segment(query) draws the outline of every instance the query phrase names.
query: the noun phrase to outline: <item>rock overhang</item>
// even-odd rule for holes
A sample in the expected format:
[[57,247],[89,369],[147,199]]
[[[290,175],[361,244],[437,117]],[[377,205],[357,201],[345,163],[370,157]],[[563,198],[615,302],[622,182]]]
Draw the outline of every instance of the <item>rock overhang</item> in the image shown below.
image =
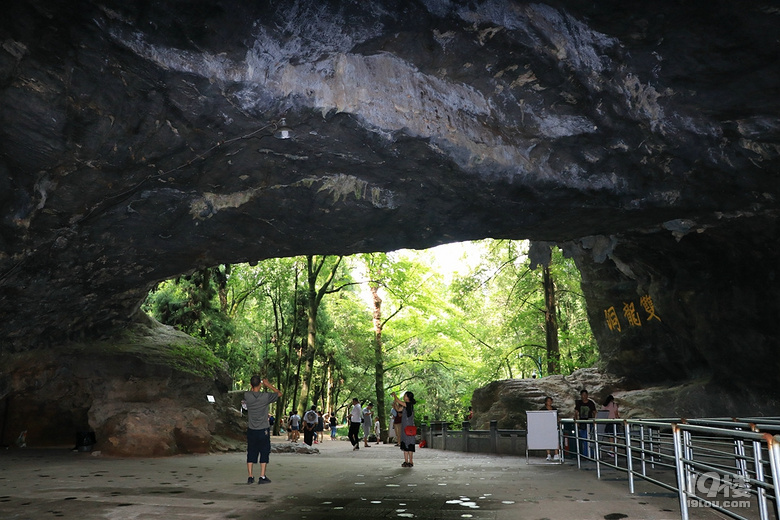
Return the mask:
[[[67,10],[54,1],[11,2],[3,27],[0,55],[2,204],[2,307],[6,343],[23,347],[87,331],[98,331],[132,320],[147,289],[159,280],[210,265],[308,253],[349,253],[435,245],[450,241],[488,237],[577,243],[585,276],[630,286],[634,292],[669,291],[667,310],[682,313],[676,279],[694,269],[703,287],[709,271],[726,274],[756,261],[774,273],[780,140],[778,46],[771,21],[780,16],[767,5],[744,6],[723,2],[705,10],[666,2],[662,7],[480,1],[467,6],[448,2],[342,4],[301,1],[290,7],[214,1],[186,9],[176,2],[142,6],[115,2],[85,3],[82,10]],[[651,359],[655,348],[664,353],[651,378],[661,378],[677,342],[697,344],[684,359],[695,367],[710,366],[702,339],[681,322],[666,333],[676,339],[616,338],[597,330],[597,336],[619,360],[620,348]],[[598,330],[609,287],[593,282],[591,321]],[[294,131],[294,139],[276,140],[272,134],[282,120]],[[767,348],[777,344],[777,335],[758,324],[755,329]],[[591,236],[618,243],[591,255]],[[731,246],[742,256],[724,263],[715,251]],[[678,255],[660,274],[644,261],[658,263]],[[610,265],[613,272],[585,265],[596,258]],[[677,366],[671,377],[683,377],[688,370]],[[704,245],[686,248],[694,235]],[[767,289],[749,288],[758,299]],[[618,360],[615,369],[633,372]],[[695,256],[707,248],[705,263]]]

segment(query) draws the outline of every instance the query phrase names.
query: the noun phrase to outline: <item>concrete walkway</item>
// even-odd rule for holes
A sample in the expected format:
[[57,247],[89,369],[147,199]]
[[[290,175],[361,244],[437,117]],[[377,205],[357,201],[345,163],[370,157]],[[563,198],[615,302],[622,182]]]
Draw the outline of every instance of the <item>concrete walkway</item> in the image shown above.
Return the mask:
[[[228,519],[351,519],[370,520],[379,518],[540,520],[605,519],[672,519],[681,517],[676,496],[650,485],[638,485],[638,494],[629,495],[626,480],[597,480],[594,471],[578,470],[576,464],[554,465],[527,465],[524,458],[450,452],[418,448],[414,468],[402,468],[402,452],[392,445],[372,445],[354,452],[347,441],[326,441],[318,446],[320,454],[272,454],[268,472],[271,483],[246,485],[245,453],[183,456],[155,459],[119,459],[55,449],[13,449],[0,451],[0,520],[64,518],[81,520],[100,519],[163,519],[167,520]],[[722,518],[709,510],[696,510],[692,517],[699,519]]]

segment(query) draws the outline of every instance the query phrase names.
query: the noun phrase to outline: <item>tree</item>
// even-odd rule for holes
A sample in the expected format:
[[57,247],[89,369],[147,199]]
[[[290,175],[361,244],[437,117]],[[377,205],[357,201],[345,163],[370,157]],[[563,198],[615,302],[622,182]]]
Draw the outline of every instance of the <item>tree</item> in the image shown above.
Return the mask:
[[[385,394],[390,390],[412,390],[418,397],[417,413],[420,417],[433,412],[434,417],[453,416],[460,407],[460,399],[452,399],[463,387],[463,371],[468,369],[469,362],[456,339],[458,332],[452,306],[446,301],[447,287],[439,274],[432,269],[430,255],[424,252],[404,250],[383,255],[372,255],[371,276],[374,296],[374,359],[375,385],[380,408],[384,410]],[[383,427],[386,414],[382,414],[381,419]],[[381,306],[376,305],[377,299],[381,299]],[[381,289],[383,296],[377,295]]]
[[547,374],[559,374],[560,354],[558,334],[558,326],[557,311],[555,293],[555,285],[549,264],[542,267],[543,277],[545,328],[546,338]]
[[[484,373],[490,380],[532,373],[542,374],[544,367],[547,374],[570,373],[575,367],[575,363],[562,364],[562,353],[595,351],[595,342],[588,328],[576,327],[572,325],[584,317],[584,296],[573,288],[579,287],[579,274],[570,259],[566,259],[557,249],[551,253],[548,245],[547,258],[542,269],[533,270],[528,257],[528,243],[516,241],[485,241],[481,261],[468,276],[456,279],[451,287],[453,299],[467,315],[464,325],[482,359]],[[568,332],[563,338],[558,334],[561,325]],[[588,356],[579,355],[578,359],[587,360]],[[562,283],[563,291],[556,289]]]
[[[370,290],[372,302],[374,384],[380,428],[385,431],[388,426],[385,412],[385,372],[382,334],[387,323],[403,309],[407,299],[409,299],[408,289],[413,280],[409,280],[410,267],[408,263],[398,262],[392,262],[388,255],[384,253],[374,253],[362,255],[369,280],[368,285]],[[395,293],[397,302],[396,307],[388,316],[383,317],[382,310],[383,299],[380,295],[380,289],[383,287]]]
[[[301,396],[302,404],[308,405],[309,395],[313,373],[312,370],[318,346],[317,341],[317,318],[323,297],[327,294],[340,291],[343,286],[332,289],[332,285],[334,281],[343,257],[334,257],[310,255],[306,257],[307,275],[307,346],[304,357],[304,376],[302,381]],[[327,263],[328,267],[325,271],[325,276],[321,286],[317,287],[318,281]]]
[[234,332],[233,324],[227,313],[227,304],[225,299],[227,278],[230,272],[231,266],[225,265],[198,270],[188,275],[183,275],[174,279],[161,282],[150,292],[141,308],[160,322],[174,327],[181,331],[203,340],[214,353],[223,359],[227,357],[227,344]]
[[[542,269],[532,269],[527,241],[483,241],[474,244],[480,259],[450,281],[438,274],[429,252],[405,250],[343,257],[317,256],[271,259],[251,265],[216,266],[158,284],[143,307],[162,321],[203,339],[215,354],[226,361],[237,388],[245,388],[250,375],[260,373],[277,382],[283,393],[274,412],[280,419],[286,410],[314,404],[341,414],[352,397],[374,400],[382,428],[388,427],[385,406],[389,391],[413,390],[418,398],[417,415],[430,415],[436,420],[450,420],[465,412],[474,389],[496,379],[567,372],[594,364],[598,355],[588,323],[576,266],[557,249],[547,250]],[[358,269],[368,282],[355,282],[351,273]]]

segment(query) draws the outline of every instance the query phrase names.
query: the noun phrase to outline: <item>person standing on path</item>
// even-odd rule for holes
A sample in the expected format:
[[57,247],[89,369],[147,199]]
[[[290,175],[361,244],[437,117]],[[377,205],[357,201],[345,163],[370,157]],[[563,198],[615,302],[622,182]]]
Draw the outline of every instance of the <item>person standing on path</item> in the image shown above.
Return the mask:
[[315,439],[314,443],[320,443],[324,442],[324,430],[325,420],[322,412],[318,410],[317,413],[318,417],[317,424],[315,431],[316,432]]
[[355,396],[352,401],[352,407],[350,415],[350,423],[348,435],[349,440],[353,446],[353,450],[359,450],[359,444],[360,440],[359,436],[359,432],[362,421],[362,409],[358,400]]
[[[581,399],[575,401],[574,419],[582,421],[593,419],[596,415],[596,405],[589,397],[587,389],[582,389],[580,393]],[[577,423],[577,434],[580,439],[579,446],[579,451],[581,455],[588,457],[589,451],[589,434],[588,429],[589,425],[587,422]]]
[[318,418],[316,410],[316,404],[304,414],[302,427],[304,434],[304,443],[312,447],[312,445],[316,435],[316,429]]
[[[414,395],[411,391],[407,391],[404,395],[402,400],[398,398],[397,394],[393,391],[394,404],[399,404],[402,408],[401,417],[402,415],[400,447],[404,454],[404,461],[401,467],[413,467],[413,455],[415,451],[416,439],[416,428],[414,422],[414,406],[416,402]],[[410,435],[413,429],[415,434]]]
[[336,440],[338,423],[337,419],[334,413],[332,412],[331,412],[329,420],[330,428],[330,432],[331,440]]
[[[540,409],[543,411],[553,411],[553,410],[557,411],[557,407],[553,406],[553,399],[550,395],[545,398],[544,406]],[[548,461],[560,461],[559,455],[559,451],[557,448],[555,451],[554,457],[551,457],[551,450],[547,450],[547,454],[546,459]]]
[[[247,441],[247,456],[248,484],[254,483],[253,464],[259,461],[260,465],[260,472],[258,484],[270,483],[270,480],[265,476],[271,448],[271,440],[270,425],[268,419],[268,409],[270,404],[278,400],[282,394],[266,379],[262,379],[256,375],[250,379],[251,390],[245,392],[244,396],[247,406],[248,418]],[[263,386],[269,388],[272,392],[260,392]]]
[[373,403],[368,403],[366,407],[362,411],[362,417],[363,435],[364,447],[370,447],[368,440],[373,429],[372,412]]
[[296,409],[291,415],[289,419],[289,427],[291,434],[291,442],[297,443],[300,437],[300,426],[301,418],[298,414]]
[[403,411],[403,407],[399,405],[394,402],[392,411],[393,421],[393,425],[392,425],[395,436],[395,440],[394,444],[397,446],[400,445],[401,435],[401,427],[402,419],[401,412]]

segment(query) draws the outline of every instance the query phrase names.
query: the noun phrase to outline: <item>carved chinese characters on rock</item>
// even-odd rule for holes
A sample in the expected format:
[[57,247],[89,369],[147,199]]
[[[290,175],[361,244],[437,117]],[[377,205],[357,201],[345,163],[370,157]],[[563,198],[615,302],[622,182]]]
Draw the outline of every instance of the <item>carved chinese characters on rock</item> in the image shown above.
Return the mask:
[[648,294],[639,298],[639,306],[634,302],[622,302],[622,312],[619,314],[614,305],[604,310],[605,319],[607,325],[611,331],[622,332],[623,328],[622,323],[626,324],[629,328],[642,327],[643,323],[648,324],[655,321],[662,322],[656,311],[653,300]]

